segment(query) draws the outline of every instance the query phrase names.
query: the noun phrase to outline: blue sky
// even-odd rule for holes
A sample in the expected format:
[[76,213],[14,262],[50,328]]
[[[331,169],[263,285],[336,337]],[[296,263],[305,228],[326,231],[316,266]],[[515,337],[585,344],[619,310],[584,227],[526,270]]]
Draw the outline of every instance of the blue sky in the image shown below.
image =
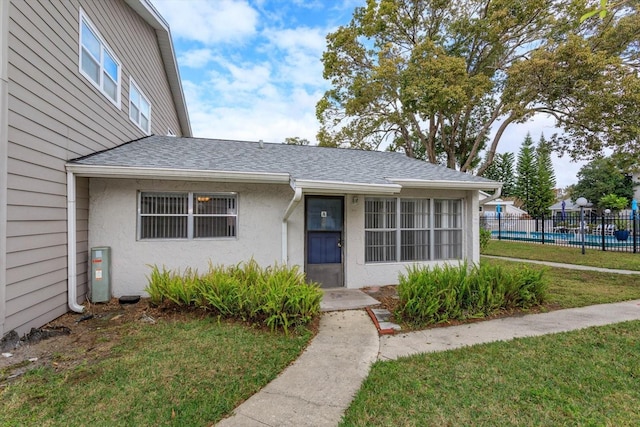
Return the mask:
[[[329,86],[322,78],[321,56],[326,47],[325,40],[326,34],[349,22],[355,7],[364,5],[364,0],[153,0],[153,4],[170,25],[193,130],[195,136],[202,137],[274,142],[281,142],[288,137],[302,137],[314,142],[319,125],[315,117],[315,105]],[[536,142],[543,132],[548,139],[556,130],[551,119],[541,116],[527,123],[509,127],[502,138],[498,151],[511,151],[516,153],[528,131]],[[565,186],[576,182],[575,175],[581,166],[566,159],[553,158],[558,186]]]

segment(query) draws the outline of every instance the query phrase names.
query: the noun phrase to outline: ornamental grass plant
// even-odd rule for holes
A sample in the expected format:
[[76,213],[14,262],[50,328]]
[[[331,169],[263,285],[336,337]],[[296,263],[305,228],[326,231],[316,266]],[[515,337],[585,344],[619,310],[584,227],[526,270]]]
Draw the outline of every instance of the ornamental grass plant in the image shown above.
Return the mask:
[[171,303],[184,307],[192,306],[208,310],[215,315],[225,318],[233,318],[266,325],[273,330],[281,328],[286,332],[292,327],[308,324],[319,311],[322,294],[317,284],[307,284],[305,276],[296,266],[276,265],[263,268],[253,259],[247,262],[231,266],[217,265],[210,264],[207,272],[199,275],[196,270],[187,269],[183,272],[168,270],[154,265],[148,279],[149,283],[145,290],[154,304]]
[[406,274],[399,275],[398,295],[400,303],[395,314],[405,322],[417,326],[443,322],[488,316],[502,310],[529,308],[543,303],[547,293],[547,284],[543,278],[544,270],[536,270],[525,267],[510,269],[497,265],[475,265],[471,267],[465,262],[457,266],[448,265],[431,267],[422,267],[415,265],[407,268]]

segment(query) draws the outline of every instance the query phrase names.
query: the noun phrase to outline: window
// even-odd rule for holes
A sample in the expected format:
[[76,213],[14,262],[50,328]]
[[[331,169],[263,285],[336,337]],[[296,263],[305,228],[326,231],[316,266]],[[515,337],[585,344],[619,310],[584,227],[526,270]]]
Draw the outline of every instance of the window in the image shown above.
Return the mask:
[[383,262],[396,260],[396,227],[396,199],[365,199],[365,230],[366,262]]
[[409,199],[387,198],[366,198],[365,203],[365,261],[369,263],[381,262],[416,261],[447,259],[460,259],[462,255],[462,200]]
[[233,193],[169,193],[141,192],[139,195],[138,236],[140,240],[155,239],[189,239],[237,237],[237,195]]
[[462,225],[461,200],[434,200],[434,259],[458,259],[462,258]]
[[137,126],[147,134],[150,134],[151,106],[147,98],[142,93],[132,78],[130,78],[129,101],[129,117]]
[[96,29],[80,9],[80,19],[79,68],[81,73],[113,103],[119,108],[120,106],[120,81],[121,67],[119,62],[104,42]]

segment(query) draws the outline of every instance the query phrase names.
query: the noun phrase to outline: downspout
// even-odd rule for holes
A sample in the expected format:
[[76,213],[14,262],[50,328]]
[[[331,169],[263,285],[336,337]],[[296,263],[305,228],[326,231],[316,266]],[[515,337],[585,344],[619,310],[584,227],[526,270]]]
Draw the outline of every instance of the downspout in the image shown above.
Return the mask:
[[71,310],[78,313],[84,312],[84,306],[77,304],[77,289],[76,248],[76,182],[74,174],[68,171],[67,176],[67,243],[68,249],[67,253],[68,265],[68,305]]
[[282,223],[282,262],[285,266],[288,262],[288,219],[299,203],[302,197],[302,188],[296,187],[294,190],[294,195],[284,213]]
[[502,186],[501,186],[497,188],[494,194],[489,197],[479,201],[479,206],[481,206],[500,197],[502,190]]

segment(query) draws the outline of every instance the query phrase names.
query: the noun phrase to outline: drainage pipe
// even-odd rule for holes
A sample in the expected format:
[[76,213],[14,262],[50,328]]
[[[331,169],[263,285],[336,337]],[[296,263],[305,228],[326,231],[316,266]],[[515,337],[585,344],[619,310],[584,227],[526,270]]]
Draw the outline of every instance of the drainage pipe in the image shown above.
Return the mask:
[[483,199],[479,201],[479,205],[481,206],[496,199],[500,197],[502,190],[502,186],[501,186],[497,188],[494,194],[487,198]]
[[286,209],[283,216],[282,225],[282,262],[285,266],[288,262],[288,219],[299,203],[302,197],[302,188],[296,187],[294,190],[294,195],[292,199]]
[[76,264],[77,260],[76,249],[76,180],[73,172],[67,172],[67,248],[68,270],[68,306],[73,312],[82,313],[85,307],[77,303],[77,271]]

